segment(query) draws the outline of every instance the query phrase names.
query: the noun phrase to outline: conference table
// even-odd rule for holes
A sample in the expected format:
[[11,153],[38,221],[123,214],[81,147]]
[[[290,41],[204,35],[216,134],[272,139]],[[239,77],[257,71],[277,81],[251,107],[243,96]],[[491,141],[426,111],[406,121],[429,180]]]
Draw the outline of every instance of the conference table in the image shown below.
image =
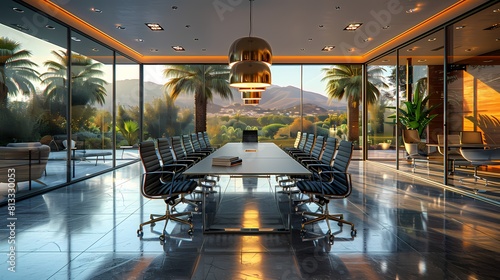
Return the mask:
[[[272,175],[289,175],[298,176],[311,175],[310,171],[296,161],[274,143],[228,143],[182,173],[187,176],[216,175],[221,176],[220,189],[214,196],[208,193],[204,194],[202,203],[203,227],[204,232],[290,232],[291,200],[286,193],[277,192],[272,186],[271,179]],[[212,165],[212,159],[221,156],[227,156],[238,157],[242,159],[242,164],[229,167]]]

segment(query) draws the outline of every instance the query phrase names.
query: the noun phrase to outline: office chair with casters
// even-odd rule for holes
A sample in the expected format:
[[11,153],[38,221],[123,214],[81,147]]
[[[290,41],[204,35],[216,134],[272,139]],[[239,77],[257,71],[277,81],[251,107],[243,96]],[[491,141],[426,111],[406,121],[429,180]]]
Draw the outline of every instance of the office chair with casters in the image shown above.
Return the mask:
[[299,143],[297,147],[292,147],[286,148],[283,150],[289,154],[293,152],[301,152],[303,151],[308,137],[308,133],[303,132],[302,134],[301,132],[301,137]]
[[283,147],[282,149],[286,152],[291,149],[298,149],[302,136],[302,135],[301,131],[298,131],[296,136],[295,141],[292,147]]
[[243,130],[242,138],[242,142],[247,143],[257,143],[258,141],[258,131],[256,130]]
[[409,157],[412,161],[412,172],[415,172],[416,168],[416,160],[423,160],[428,162],[428,153],[424,151],[421,147],[427,145],[421,141],[417,130],[403,130],[403,140],[406,152],[407,152]]
[[[300,192],[309,197],[309,202],[313,202],[323,206],[320,213],[306,211],[302,213],[303,216],[301,228],[301,233],[305,234],[306,231],[305,226],[320,221],[325,220],[327,224],[330,244],[333,244],[334,236],[331,230],[329,221],[336,221],[338,225],[349,224],[351,227],[351,236],[355,236],[357,232],[353,223],[344,220],[343,214],[331,214],[328,207],[329,201],[333,199],[343,199],[349,196],[352,191],[351,175],[347,171],[349,165],[352,157],[353,147],[352,142],[348,141],[341,141],[331,170],[325,170],[320,172],[310,180],[305,180],[297,181],[296,185]],[[310,220],[307,219],[308,216],[316,217]]]
[[[177,173],[181,173],[196,163],[196,161],[191,159],[184,159],[177,160],[174,155],[170,146],[170,143],[167,138],[159,138],[156,140],[157,144],[158,153],[162,162],[162,166],[163,170],[171,171],[175,171]],[[186,180],[187,179],[197,180],[199,186],[212,190],[215,186],[218,180],[217,180],[212,176],[205,176],[201,175],[199,176],[185,176]],[[198,203],[201,203],[201,199],[190,199],[183,197],[174,204],[171,209],[175,211],[175,206],[181,203],[186,203],[191,205],[195,207],[194,210],[198,212]]]
[[194,145],[189,134],[185,134],[181,136],[182,141],[182,145],[186,154],[190,156],[198,156],[202,159],[209,155],[212,152],[206,151],[195,151],[194,146]]
[[319,160],[321,159],[325,144],[325,137],[323,136],[317,136],[315,139],[314,144],[311,149],[309,154],[305,153],[295,153],[294,156],[296,160],[297,161],[302,164],[302,161],[307,160]]
[[308,134],[304,145],[302,150],[298,151],[289,151],[289,155],[295,158],[295,155],[302,155],[306,154],[310,155],[311,152],[313,148],[315,141],[315,135],[313,134]]
[[187,155],[187,154],[184,149],[181,136],[173,136],[169,138],[171,150],[176,160],[190,160],[194,161],[194,163],[198,162],[203,158],[199,155]]
[[[465,161],[464,157],[461,155],[460,150],[458,147],[451,147],[453,148],[449,148],[447,152],[448,156],[448,162],[450,163],[450,167],[449,174],[454,174],[455,170],[455,166],[457,161]],[[455,135],[451,134],[446,137],[448,137],[448,141],[447,141],[449,145],[459,145],[460,143],[460,135],[455,134]],[[442,155],[444,155],[445,151],[444,150],[444,135],[439,134],[438,136],[437,134],[438,144],[438,152]]]
[[[210,138],[208,136],[208,132],[204,131],[203,132],[198,132],[198,139],[200,139],[200,142],[202,148],[210,148],[214,150],[214,151],[217,150],[217,147],[212,146],[212,144],[210,142]],[[202,138],[203,140],[202,142],[201,140]],[[205,145],[202,144],[205,143]],[[199,134],[201,133],[201,135]]]
[[204,142],[202,138],[201,141],[198,137],[197,133],[191,133],[190,136],[191,142],[193,146],[195,152],[200,152],[210,154],[215,150],[211,149],[213,148],[203,147],[201,143],[202,141]]
[[[162,233],[159,237],[161,241],[165,241],[165,231],[168,221],[170,220],[189,225],[188,233],[191,235],[193,231],[192,215],[191,212],[185,212],[173,213],[171,206],[176,204],[176,200],[182,199],[182,197],[193,192],[197,185],[196,181],[186,180],[181,176],[183,174],[172,171],[162,170],[155,147],[154,141],[146,141],[139,144],[139,152],[144,172],[142,176],[141,188],[141,192],[144,197],[151,199],[160,199],[164,200],[166,207],[165,214],[161,215],[155,214],[150,214],[150,220],[140,224],[136,234],[142,238],[143,234],[143,227],[148,224],[154,226],[156,222],[165,220],[165,224]],[[188,216],[188,219],[181,219],[182,216]]]
[[[475,181],[480,180],[485,181],[485,185],[488,185],[488,181],[486,178],[478,176],[478,168],[481,166],[496,165],[500,165],[500,148],[492,149],[488,148],[483,141],[483,134],[479,131],[462,131],[460,134],[460,143],[461,145],[460,152],[465,159],[474,167],[474,171],[473,176]],[[464,178],[459,181],[464,181]]]

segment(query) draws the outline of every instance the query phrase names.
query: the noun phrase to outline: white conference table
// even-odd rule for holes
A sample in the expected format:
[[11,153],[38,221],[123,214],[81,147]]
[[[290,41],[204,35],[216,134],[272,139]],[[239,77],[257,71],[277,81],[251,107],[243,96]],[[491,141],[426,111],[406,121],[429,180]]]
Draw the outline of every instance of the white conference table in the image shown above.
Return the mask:
[[[274,143],[228,143],[182,173],[187,176],[196,175],[227,175],[227,186],[218,193],[220,199],[210,202],[206,200],[207,195],[203,195],[202,215],[204,232],[250,232],[254,233],[263,232],[290,232],[291,201],[287,196],[286,201],[287,207],[280,203],[276,193],[271,186],[271,182],[269,178],[273,175],[311,175],[310,171],[296,161]],[[266,177],[268,188],[242,189],[235,191],[233,186],[238,184],[237,180],[252,179],[259,180]],[[220,156],[239,156],[242,160],[242,164],[230,167],[218,166],[212,166],[212,158]],[[248,222],[249,208],[254,213],[253,217],[259,217],[256,221]]]
[[[232,175],[251,176],[274,175],[288,174],[289,175],[309,175],[310,171],[304,167],[292,158],[274,143],[228,143],[223,146],[184,172],[185,175]],[[221,156],[239,156],[242,160],[242,164],[230,167],[212,166],[212,158]]]

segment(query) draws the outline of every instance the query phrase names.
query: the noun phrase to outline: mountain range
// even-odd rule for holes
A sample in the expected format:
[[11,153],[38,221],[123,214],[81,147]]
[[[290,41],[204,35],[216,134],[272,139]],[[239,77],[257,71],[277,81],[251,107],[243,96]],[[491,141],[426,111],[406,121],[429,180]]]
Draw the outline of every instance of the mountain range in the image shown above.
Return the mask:
[[[245,106],[250,110],[253,108],[258,108],[266,110],[293,110],[300,105],[300,88],[289,86],[284,87],[273,85],[266,89],[262,94],[262,98],[258,107],[250,106]],[[321,94],[309,91],[303,91],[304,113],[312,113],[320,111],[337,110],[346,111],[346,100],[332,100],[330,103],[327,97]],[[127,80],[119,80],[116,82],[117,104],[127,106],[136,106],[139,102],[139,90],[138,86],[139,82],[136,78]],[[217,95],[214,96],[213,102],[209,105],[207,109],[209,113],[216,113],[223,107],[239,106],[243,103],[240,92],[233,88],[233,100],[224,100]],[[163,85],[150,82],[144,82],[144,103],[152,102],[155,98],[161,98],[164,92]],[[188,94],[179,96],[176,101],[176,105],[180,107],[192,107],[194,102],[193,95]],[[107,93],[105,109],[111,109],[111,100],[112,84],[106,86]]]

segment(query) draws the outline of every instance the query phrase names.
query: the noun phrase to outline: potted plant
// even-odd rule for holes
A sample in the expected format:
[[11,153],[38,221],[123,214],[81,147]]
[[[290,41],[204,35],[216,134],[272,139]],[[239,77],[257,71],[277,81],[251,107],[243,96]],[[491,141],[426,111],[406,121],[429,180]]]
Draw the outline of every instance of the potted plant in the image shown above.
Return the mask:
[[[427,126],[438,114],[431,114],[432,111],[442,104],[435,104],[429,107],[427,106],[430,96],[426,94],[426,78],[421,78],[417,83],[413,97],[411,101],[405,101],[399,109],[399,116],[396,113],[392,115],[388,116],[388,118],[393,119],[399,117],[399,122],[403,125],[405,129],[412,130],[418,130],[419,137],[422,137],[424,130]],[[386,107],[388,108],[397,109],[394,107]]]

